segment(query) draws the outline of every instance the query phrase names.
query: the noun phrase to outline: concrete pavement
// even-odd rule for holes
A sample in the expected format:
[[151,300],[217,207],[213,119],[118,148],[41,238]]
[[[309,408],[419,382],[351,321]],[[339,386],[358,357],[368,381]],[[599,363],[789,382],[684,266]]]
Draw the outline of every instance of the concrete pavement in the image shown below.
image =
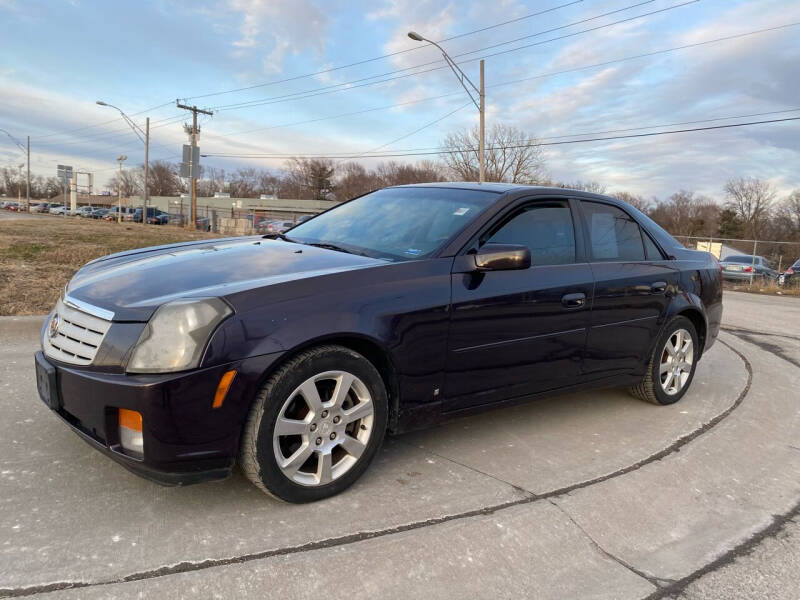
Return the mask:
[[[565,396],[467,418],[424,432],[392,438],[362,481],[340,497],[306,506],[283,505],[264,496],[238,475],[224,482],[184,488],[163,488],[134,477],[78,440],[36,398],[31,355],[37,345],[36,318],[0,321],[0,397],[6,417],[0,424],[0,538],[0,595],[39,595],[58,598],[161,597],[375,597],[552,597],[637,598],[682,595],[693,598],[714,597],[715,589],[744,589],[737,577],[752,583],[757,598],[758,581],[773,577],[770,597],[798,597],[800,591],[789,576],[799,557],[782,536],[798,535],[794,521],[800,499],[800,417],[791,363],[736,331],[727,332],[699,365],[692,391],[677,405],[655,408],[614,390]],[[761,311],[740,294],[726,295],[725,326],[740,330],[744,322],[782,336],[798,335],[800,327],[783,323],[785,316],[800,316],[800,301]],[[775,337],[769,343],[792,353],[792,340]],[[782,322],[755,321],[752,312],[770,314]]]

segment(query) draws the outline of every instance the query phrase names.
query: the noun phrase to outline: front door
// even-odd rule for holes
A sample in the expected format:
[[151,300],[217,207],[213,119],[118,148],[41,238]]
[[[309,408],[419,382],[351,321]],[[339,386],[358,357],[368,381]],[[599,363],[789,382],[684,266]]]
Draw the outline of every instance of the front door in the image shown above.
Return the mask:
[[[583,246],[576,234],[572,208],[567,200],[533,200],[513,208],[475,241],[478,247],[488,243],[522,244],[531,248],[532,266],[524,270],[477,272],[454,272],[452,276],[452,306],[448,350],[444,410],[452,411],[566,386],[576,382],[580,374],[586,338],[593,284],[591,268],[583,259]],[[455,265],[465,264],[457,259]]]

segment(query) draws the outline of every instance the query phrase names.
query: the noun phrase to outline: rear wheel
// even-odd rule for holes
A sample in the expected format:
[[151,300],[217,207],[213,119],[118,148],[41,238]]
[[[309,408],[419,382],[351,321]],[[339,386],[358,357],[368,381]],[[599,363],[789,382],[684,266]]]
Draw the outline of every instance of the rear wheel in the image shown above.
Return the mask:
[[387,424],[388,406],[386,389],[380,374],[366,358],[345,347],[328,345],[303,352],[278,370],[263,386],[255,401],[245,426],[240,455],[240,464],[245,474],[255,485],[271,495],[290,502],[308,502],[332,496],[344,490],[357,480],[366,469],[381,445]]
[[677,316],[670,321],[656,344],[645,374],[641,382],[630,389],[631,394],[638,398],[655,404],[664,405],[672,404],[681,399],[688,389],[693,379],[699,350],[697,333],[693,323],[687,317]]

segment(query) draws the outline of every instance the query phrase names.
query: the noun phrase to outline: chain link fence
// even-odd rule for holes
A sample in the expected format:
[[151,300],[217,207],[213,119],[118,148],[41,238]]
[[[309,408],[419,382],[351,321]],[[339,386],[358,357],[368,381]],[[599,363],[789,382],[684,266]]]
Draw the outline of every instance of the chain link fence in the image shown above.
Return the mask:
[[[267,232],[266,226],[271,220],[279,223],[278,229],[284,229],[291,225],[296,224],[301,218],[312,216],[317,213],[306,211],[298,211],[252,208],[238,208],[222,209],[218,207],[203,205],[197,205],[197,229],[228,235],[248,235]],[[190,202],[186,201],[176,201],[169,206],[168,224],[180,226],[185,226],[189,224],[191,207]]]
[[[791,268],[800,260],[800,241],[788,241],[726,238],[705,236],[673,236],[686,247],[710,252],[720,260],[724,262],[726,258],[736,255],[759,256],[767,260],[771,269],[775,271],[775,275],[769,278],[752,276],[745,282],[749,287],[756,283],[766,283],[780,286],[787,285],[791,282],[791,287],[800,287],[800,269]],[[751,269],[757,265],[754,259],[751,263]]]

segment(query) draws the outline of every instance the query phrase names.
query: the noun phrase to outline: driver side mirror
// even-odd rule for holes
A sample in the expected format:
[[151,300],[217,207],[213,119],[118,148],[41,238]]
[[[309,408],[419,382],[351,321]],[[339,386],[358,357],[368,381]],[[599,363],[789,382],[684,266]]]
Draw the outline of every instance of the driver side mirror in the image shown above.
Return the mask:
[[512,244],[495,244],[489,243],[482,246],[474,256],[476,270],[483,271],[520,270],[529,268],[531,265],[531,255],[530,250],[527,246]]

